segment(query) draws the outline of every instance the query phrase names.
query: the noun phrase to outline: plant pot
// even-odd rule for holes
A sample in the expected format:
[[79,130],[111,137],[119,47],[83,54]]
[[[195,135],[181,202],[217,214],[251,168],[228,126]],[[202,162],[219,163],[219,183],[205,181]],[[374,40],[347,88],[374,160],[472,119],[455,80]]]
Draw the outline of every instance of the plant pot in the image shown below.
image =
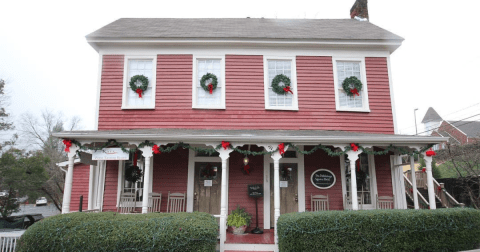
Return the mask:
[[244,226],[238,227],[234,227],[233,225],[232,229],[232,233],[236,235],[240,235],[244,234],[247,227],[245,224]]

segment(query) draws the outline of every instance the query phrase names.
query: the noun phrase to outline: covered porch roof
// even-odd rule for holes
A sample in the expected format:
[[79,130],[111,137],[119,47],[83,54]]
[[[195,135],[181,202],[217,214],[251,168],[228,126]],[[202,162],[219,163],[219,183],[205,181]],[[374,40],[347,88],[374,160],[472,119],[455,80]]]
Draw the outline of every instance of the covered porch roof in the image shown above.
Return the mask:
[[448,141],[448,138],[443,137],[379,134],[341,131],[319,130],[228,130],[206,129],[131,129],[133,130],[71,131],[66,131],[55,133],[52,135],[59,138],[74,139],[81,142],[91,142],[104,141],[110,139],[115,139],[118,141],[142,141],[147,140],[151,141],[201,143],[223,141],[240,141],[246,144],[253,144],[261,142],[289,142],[302,145],[317,144],[342,144],[357,143],[370,144],[379,146],[386,145],[421,145],[436,144]]

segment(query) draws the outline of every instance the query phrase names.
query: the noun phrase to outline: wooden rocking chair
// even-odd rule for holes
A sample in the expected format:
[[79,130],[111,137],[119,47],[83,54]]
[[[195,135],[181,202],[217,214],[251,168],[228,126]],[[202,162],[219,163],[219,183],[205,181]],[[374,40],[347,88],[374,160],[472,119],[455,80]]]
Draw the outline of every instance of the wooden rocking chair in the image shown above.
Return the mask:
[[120,197],[120,201],[117,210],[117,212],[122,213],[131,213],[135,211],[136,203],[136,197],[135,193],[122,193]]
[[377,209],[394,209],[394,197],[390,196],[380,196],[376,195],[376,201]]
[[328,211],[329,209],[329,202],[328,193],[325,197],[325,195],[312,195],[311,193],[311,211]]
[[153,193],[149,193],[148,204],[148,211],[149,213],[154,212],[160,212],[161,206],[162,193],[158,193],[152,192]]
[[186,210],[185,204],[186,202],[185,193],[170,193],[170,191],[169,190],[167,205],[167,212],[172,213],[181,212],[185,212]]

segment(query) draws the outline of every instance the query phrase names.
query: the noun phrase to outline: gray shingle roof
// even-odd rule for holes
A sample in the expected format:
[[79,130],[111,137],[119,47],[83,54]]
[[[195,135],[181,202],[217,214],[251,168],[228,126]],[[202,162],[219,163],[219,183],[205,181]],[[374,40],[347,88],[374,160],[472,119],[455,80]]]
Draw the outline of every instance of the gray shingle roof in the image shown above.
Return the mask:
[[467,134],[468,137],[473,138],[480,137],[480,121],[448,121],[448,122],[456,127],[466,134]]
[[421,123],[434,122],[438,122],[442,121],[442,119],[438,113],[431,107],[429,107]]
[[162,38],[166,39],[185,38],[224,39],[294,39],[329,40],[396,40],[400,42],[404,39],[369,22],[364,22],[348,19],[283,19],[225,18],[213,19],[215,18],[198,19],[190,18],[182,19],[160,18],[121,18],[105,26],[86,36],[89,39],[109,38],[110,39],[131,38],[135,39]]

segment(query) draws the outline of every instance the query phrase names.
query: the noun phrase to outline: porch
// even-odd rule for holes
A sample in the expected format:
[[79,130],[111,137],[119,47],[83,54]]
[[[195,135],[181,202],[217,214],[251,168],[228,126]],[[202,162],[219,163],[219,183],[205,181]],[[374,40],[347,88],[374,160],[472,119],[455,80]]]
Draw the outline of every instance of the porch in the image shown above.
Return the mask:
[[[276,221],[282,213],[299,212],[318,210],[368,209],[385,208],[407,209],[401,164],[401,156],[411,153],[425,152],[427,146],[446,140],[439,137],[419,137],[330,131],[218,130],[199,130],[158,129],[150,130],[56,132],[55,137],[73,140],[68,154],[69,160],[64,197],[63,213],[70,212],[71,193],[73,180],[73,161],[77,150],[91,154],[94,148],[121,147],[125,149],[138,149],[137,161],[144,174],[141,182],[132,187],[125,183],[125,169],[132,157],[99,160],[96,165],[90,166],[88,208],[103,211],[136,212],[172,212],[168,192],[184,194],[184,198],[177,210],[190,212],[197,211],[208,212],[218,218],[220,227],[220,251],[236,250],[241,247],[271,252],[271,244],[255,244],[248,238],[243,238],[243,242],[249,242],[248,246],[236,237],[230,239],[225,227],[228,210],[232,210],[239,204],[251,213],[255,213],[254,199],[248,197],[248,185],[255,184],[263,185],[263,197],[259,201],[259,227],[274,238],[272,247],[276,250]],[[431,156],[427,163],[427,178],[431,178]],[[152,144],[160,146],[161,154],[153,154]],[[313,180],[315,174],[328,180],[324,183]],[[246,236],[263,241],[273,239],[257,238],[251,234]],[[247,171],[243,160],[246,156],[249,160]],[[155,195],[161,199],[157,205],[153,199]],[[220,144],[226,140],[230,143],[225,147]],[[252,219],[253,227],[257,220],[255,214]],[[282,143],[289,143],[284,145],[283,151],[279,148]],[[360,149],[354,150],[352,143]]]

